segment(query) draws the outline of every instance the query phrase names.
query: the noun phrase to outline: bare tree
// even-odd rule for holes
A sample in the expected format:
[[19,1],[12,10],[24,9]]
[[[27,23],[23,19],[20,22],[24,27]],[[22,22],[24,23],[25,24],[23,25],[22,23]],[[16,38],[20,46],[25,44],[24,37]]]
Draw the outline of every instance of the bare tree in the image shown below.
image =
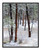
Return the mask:
[[26,30],[26,14],[25,17],[25,23],[24,30]]
[[16,12],[15,23],[16,27],[15,28],[15,42],[17,42],[17,2],[16,4]]
[[28,23],[28,27],[29,37],[31,37],[30,26],[30,22],[28,12],[28,8],[26,4],[26,12]]
[[23,20],[22,25],[23,27],[24,25],[24,14],[23,12],[23,17],[22,22]]
[[10,8],[10,13],[11,25],[11,30],[10,41],[13,39],[13,30],[12,19],[12,8],[11,3],[9,4]]

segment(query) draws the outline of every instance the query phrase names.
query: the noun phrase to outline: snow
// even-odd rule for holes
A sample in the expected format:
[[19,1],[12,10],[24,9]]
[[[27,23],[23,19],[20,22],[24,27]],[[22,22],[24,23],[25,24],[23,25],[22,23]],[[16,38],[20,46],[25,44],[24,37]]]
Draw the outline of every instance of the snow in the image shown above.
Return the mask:
[[[19,27],[17,33],[17,42],[14,42],[15,35],[15,31],[13,34],[13,40],[10,42],[5,43],[7,44],[3,44],[4,47],[9,47],[7,46],[11,47],[10,46],[12,47],[17,46],[30,46],[28,47],[33,46],[38,46],[38,22],[34,22],[33,25],[32,34],[31,32],[31,37],[28,37],[28,25],[26,20],[26,30],[24,32],[24,26],[21,25],[23,24],[19,25]],[[30,29],[32,27],[32,23],[30,23]],[[7,33],[9,32],[5,32]],[[8,35],[9,34],[7,34],[7,35]],[[6,37],[6,36],[5,35],[5,37]]]

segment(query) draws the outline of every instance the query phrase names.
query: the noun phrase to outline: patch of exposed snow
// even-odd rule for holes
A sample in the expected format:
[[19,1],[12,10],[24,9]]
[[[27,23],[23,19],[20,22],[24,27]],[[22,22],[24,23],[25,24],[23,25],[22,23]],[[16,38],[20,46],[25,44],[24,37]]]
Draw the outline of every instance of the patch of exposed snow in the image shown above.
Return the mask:
[[[17,32],[17,42],[14,42],[14,38],[15,38],[15,32],[13,33],[13,40],[11,42],[8,42],[9,43],[3,44],[4,46],[7,46],[7,47],[10,46],[13,47],[13,46],[38,46],[38,30],[36,29],[38,27],[38,22],[35,22],[33,23],[33,28],[34,30],[33,30],[33,33],[31,33],[31,37],[28,37],[28,29],[25,30],[24,32],[24,26],[22,26],[22,24],[21,25],[19,24],[19,27]],[[30,23],[30,28],[32,26],[32,23]],[[26,24],[26,28],[28,28],[28,24]],[[7,34],[8,32],[3,32],[6,33],[6,35],[9,35]],[[27,23],[27,22],[26,22]],[[5,36],[5,35],[4,36]]]

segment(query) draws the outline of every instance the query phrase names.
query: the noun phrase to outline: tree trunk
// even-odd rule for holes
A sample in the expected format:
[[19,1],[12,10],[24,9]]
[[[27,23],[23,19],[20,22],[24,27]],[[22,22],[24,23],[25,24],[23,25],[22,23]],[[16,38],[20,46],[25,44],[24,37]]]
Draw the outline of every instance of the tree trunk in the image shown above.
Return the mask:
[[25,23],[24,30],[26,30],[26,15],[25,18]]
[[11,30],[10,41],[13,39],[13,30],[12,19],[12,8],[11,4],[9,4],[10,8],[10,13],[11,25]]
[[23,14],[22,25],[23,27],[24,25],[24,14]]
[[28,14],[28,7],[26,5],[26,11],[28,23],[28,27],[29,37],[31,37],[30,25],[30,22]]
[[15,30],[15,42],[17,42],[17,2],[16,4],[16,14],[15,25],[16,25]]

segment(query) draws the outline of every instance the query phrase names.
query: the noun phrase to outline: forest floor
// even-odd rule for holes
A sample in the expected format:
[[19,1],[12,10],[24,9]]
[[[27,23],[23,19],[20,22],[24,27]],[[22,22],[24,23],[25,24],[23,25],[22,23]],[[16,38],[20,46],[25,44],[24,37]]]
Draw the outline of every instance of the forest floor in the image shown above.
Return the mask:
[[[14,42],[15,35],[15,31],[14,30],[13,36],[13,40],[10,42],[5,43],[7,44],[3,44],[4,47],[8,47],[9,45],[9,47],[22,46],[33,47],[34,46],[35,47],[36,46],[37,48],[38,44],[38,22],[34,22],[33,25],[32,32],[31,33],[31,37],[28,37],[29,33],[28,35],[28,24],[26,24],[26,30],[24,30],[24,26],[21,25],[23,24],[19,25],[19,27],[17,31],[17,42]],[[8,34],[5,36],[5,41],[8,40],[9,42],[9,38],[8,31],[4,32]],[[30,23],[30,27],[31,25],[33,23]],[[7,35],[7,39],[6,37]]]

